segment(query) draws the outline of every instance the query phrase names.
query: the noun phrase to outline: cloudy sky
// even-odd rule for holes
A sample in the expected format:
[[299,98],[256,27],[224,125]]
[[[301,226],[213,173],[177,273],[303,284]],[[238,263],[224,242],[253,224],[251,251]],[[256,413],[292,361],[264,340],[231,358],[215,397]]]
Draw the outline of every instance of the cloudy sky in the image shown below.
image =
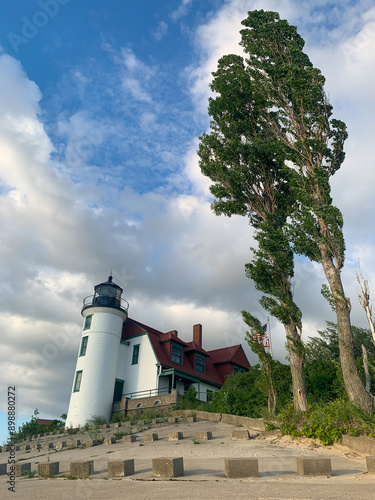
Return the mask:
[[[0,333],[1,441],[6,438],[6,387],[16,385],[18,424],[29,418],[37,406],[42,417],[58,417],[67,411],[81,330],[81,303],[111,272],[130,304],[130,316],[163,331],[177,329],[184,340],[191,340],[193,323],[202,323],[204,348],[209,349],[242,342],[252,363],[255,359],[244,342],[245,330],[239,311],[245,308],[266,322],[266,314],[258,306],[259,295],[244,274],[244,264],[251,259],[252,232],[246,219],[217,217],[210,210],[209,180],[200,174],[196,152],[199,136],[210,127],[207,113],[208,85],[218,59],[224,54],[238,52],[240,22],[251,9],[275,10],[299,28],[311,60],[326,75],[326,88],[336,115],[348,125],[347,159],[332,181],[334,200],[344,214],[347,251],[343,279],[353,305],[353,324],[366,327],[366,319],[356,299],[356,269],[358,257],[371,289],[375,277],[373,208],[375,113],[375,9],[373,0],[205,0],[140,0],[16,0],[0,5]],[[318,291],[325,280],[320,267],[298,258],[296,263],[295,298],[303,312],[304,340],[335,318]],[[284,361],[284,331],[277,322],[270,320],[274,355]]]

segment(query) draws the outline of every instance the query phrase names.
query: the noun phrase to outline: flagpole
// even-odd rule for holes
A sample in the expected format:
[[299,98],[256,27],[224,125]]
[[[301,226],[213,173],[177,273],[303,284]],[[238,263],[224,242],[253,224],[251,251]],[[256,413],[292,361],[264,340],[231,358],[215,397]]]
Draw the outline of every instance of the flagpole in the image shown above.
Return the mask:
[[270,352],[271,358],[273,357],[272,348],[271,333],[270,328],[270,324],[269,317],[267,317],[267,327],[269,338],[270,348]]

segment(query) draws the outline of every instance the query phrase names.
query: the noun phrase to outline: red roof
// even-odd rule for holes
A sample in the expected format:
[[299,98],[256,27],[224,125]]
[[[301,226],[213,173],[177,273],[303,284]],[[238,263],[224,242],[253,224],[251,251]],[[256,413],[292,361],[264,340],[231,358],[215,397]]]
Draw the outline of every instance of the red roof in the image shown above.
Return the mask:
[[[246,369],[250,369],[250,365],[244,352],[241,345],[227,347],[210,351],[206,351],[200,346],[193,341],[187,343],[182,340],[171,332],[163,333],[138,321],[128,318],[125,323],[122,333],[122,341],[143,333],[147,333],[157,358],[163,369],[173,368],[178,371],[184,374],[189,375],[212,384],[221,386],[225,383],[222,370],[217,369],[216,365],[225,363],[230,364],[235,364]],[[177,343],[182,347],[184,352],[182,365],[172,362],[170,358],[170,348],[171,342]],[[200,373],[195,370],[195,352],[205,356],[205,374]],[[232,368],[228,371],[232,372]]]
[[50,424],[53,420],[51,419],[42,419],[38,418],[37,421],[39,423],[43,425],[47,425],[46,426]]
[[209,351],[211,356],[214,364],[219,364],[228,362],[228,361],[248,369],[251,367],[244,352],[241,345],[236,345],[228,347]]

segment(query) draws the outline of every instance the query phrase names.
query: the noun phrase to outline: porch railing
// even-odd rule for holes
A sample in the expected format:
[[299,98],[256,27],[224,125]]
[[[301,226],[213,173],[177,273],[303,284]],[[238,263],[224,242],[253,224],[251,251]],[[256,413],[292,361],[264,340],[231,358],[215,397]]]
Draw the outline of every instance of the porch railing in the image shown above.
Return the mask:
[[170,394],[173,388],[169,387],[165,387],[167,388],[162,388],[156,389],[146,390],[135,392],[126,393],[122,395],[122,398],[132,399],[136,399],[150,397],[164,395]]

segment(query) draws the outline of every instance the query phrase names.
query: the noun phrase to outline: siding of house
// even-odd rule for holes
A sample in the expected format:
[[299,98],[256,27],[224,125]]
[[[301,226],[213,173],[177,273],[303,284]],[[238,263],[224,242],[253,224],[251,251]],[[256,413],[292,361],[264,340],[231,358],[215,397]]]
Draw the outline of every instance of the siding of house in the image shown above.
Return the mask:
[[[128,339],[129,345],[122,343],[120,345],[119,359],[116,378],[124,380],[124,385],[123,394],[127,393],[143,391],[157,388],[157,360],[147,334],[143,334]],[[139,345],[138,364],[132,364],[133,353],[135,345]]]

